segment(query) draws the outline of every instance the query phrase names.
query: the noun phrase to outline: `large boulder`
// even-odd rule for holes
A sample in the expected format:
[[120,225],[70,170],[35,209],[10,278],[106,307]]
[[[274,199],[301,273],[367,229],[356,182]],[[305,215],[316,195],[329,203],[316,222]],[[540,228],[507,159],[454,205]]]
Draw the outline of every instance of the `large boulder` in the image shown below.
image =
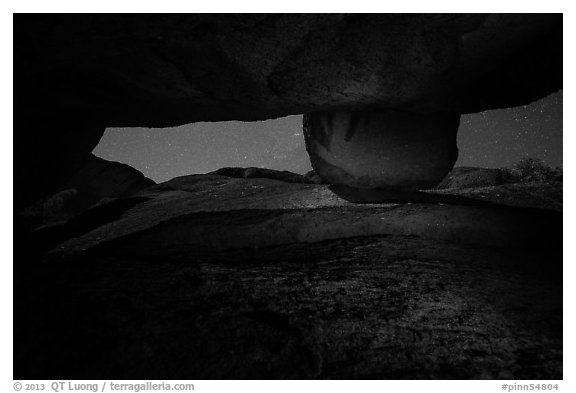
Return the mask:
[[457,158],[456,137],[460,115],[449,113],[429,114],[425,115],[391,110],[366,112],[323,112],[305,115],[304,120],[304,131],[308,150],[314,170],[325,180],[334,184],[343,184],[359,188],[375,188],[405,191],[412,191],[429,188],[438,183],[452,168]]

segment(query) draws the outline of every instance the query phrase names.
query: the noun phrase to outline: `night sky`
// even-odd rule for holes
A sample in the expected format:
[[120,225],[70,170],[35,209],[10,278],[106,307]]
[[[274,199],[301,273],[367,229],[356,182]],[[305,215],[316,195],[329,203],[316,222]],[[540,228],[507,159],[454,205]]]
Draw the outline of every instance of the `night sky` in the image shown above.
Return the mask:
[[[138,169],[157,182],[165,181],[177,176],[199,173],[204,173],[228,166],[248,167],[253,166],[304,173],[311,169],[305,147],[301,128],[302,116],[290,116],[284,118],[258,122],[236,122],[196,123],[174,128],[157,129],[135,128],[109,128],[93,153],[105,159],[126,163]],[[550,166],[562,166],[562,90],[530,105],[508,109],[495,110],[462,116],[458,137],[460,153],[456,166],[507,167],[525,156],[540,158]]]

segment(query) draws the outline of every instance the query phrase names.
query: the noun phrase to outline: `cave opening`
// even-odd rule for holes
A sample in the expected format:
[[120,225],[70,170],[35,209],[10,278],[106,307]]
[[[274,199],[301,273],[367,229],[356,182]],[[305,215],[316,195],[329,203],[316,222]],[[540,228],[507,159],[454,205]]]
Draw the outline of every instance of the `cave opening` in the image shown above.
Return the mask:
[[224,167],[258,167],[279,170],[285,170],[300,174],[304,174],[312,169],[306,152],[302,128],[302,114],[269,120],[250,122],[233,121],[221,122],[199,122],[171,128],[156,129],[148,128],[108,128],[93,154],[105,159],[125,163],[137,169],[156,182],[162,182],[178,176],[211,172]]
[[[225,167],[256,167],[287,171],[302,174],[312,170],[306,150],[302,130],[302,114],[262,121],[248,122],[235,121],[219,122],[198,122],[170,128],[108,128],[94,152],[95,156],[127,164],[139,170],[146,176],[157,182],[167,181],[175,177],[210,172]],[[459,156],[455,166],[468,166],[494,168],[508,167],[525,157],[537,158],[552,167],[562,167],[562,111],[563,91],[555,93],[525,106],[462,115],[458,135]]]

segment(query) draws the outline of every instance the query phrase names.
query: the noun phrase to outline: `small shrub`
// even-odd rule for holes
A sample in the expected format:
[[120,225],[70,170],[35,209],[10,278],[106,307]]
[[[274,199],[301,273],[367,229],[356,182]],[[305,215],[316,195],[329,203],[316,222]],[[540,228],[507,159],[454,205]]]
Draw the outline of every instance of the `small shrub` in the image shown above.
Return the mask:
[[547,165],[540,159],[529,157],[525,157],[508,169],[508,168],[504,170],[507,176],[518,179],[518,181],[526,183],[532,182],[562,181],[562,168],[558,167],[554,168]]

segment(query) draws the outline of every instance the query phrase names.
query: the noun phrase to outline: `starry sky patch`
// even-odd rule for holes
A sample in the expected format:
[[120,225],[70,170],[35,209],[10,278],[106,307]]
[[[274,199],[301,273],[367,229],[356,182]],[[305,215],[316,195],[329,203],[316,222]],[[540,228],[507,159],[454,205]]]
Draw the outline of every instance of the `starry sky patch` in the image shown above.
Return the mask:
[[[304,173],[311,169],[302,134],[302,116],[289,116],[284,118],[255,122],[200,122],[172,128],[157,129],[139,128],[108,128],[93,154],[105,159],[130,164],[158,183],[178,176],[209,172],[226,166],[248,167],[253,166]],[[514,108],[494,110],[462,116],[458,134],[459,156],[456,166],[507,167],[527,156],[539,158],[550,166],[562,166],[562,90],[531,104]]]

